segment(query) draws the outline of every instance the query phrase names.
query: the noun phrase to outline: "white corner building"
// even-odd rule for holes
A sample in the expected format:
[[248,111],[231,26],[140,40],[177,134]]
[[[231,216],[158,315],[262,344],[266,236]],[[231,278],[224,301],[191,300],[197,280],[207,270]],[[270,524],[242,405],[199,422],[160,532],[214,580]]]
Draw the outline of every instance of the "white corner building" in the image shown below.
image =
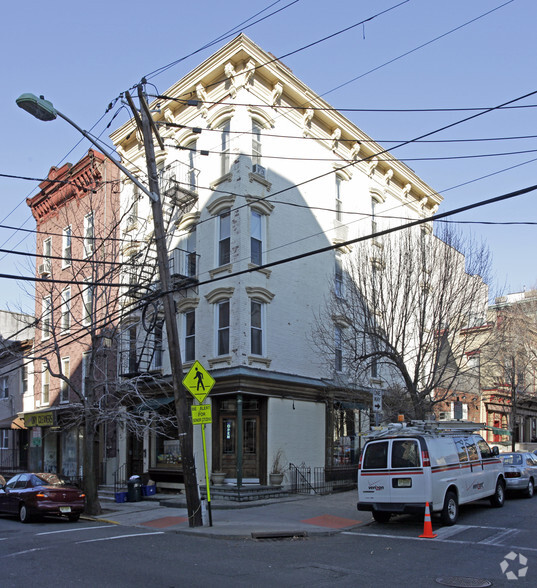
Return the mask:
[[[293,75],[285,65],[241,34],[158,97],[147,96],[165,149],[155,142],[182,353],[185,373],[197,359],[217,381],[207,400],[212,406],[212,425],[206,427],[210,470],[225,472],[227,478],[267,484],[277,455],[287,472],[287,484],[294,475],[288,464],[333,470],[357,464],[361,434],[369,428],[372,389],[342,390],[310,339],[327,297],[338,287],[340,269],[353,245],[345,242],[388,225],[381,213],[397,206],[399,218],[418,219],[435,214],[441,199],[428,185]],[[169,382],[170,367],[158,301],[147,302],[151,279],[156,282],[152,219],[149,200],[126,180],[122,194],[125,280],[124,309],[138,308],[138,312],[124,314],[120,370],[125,375],[153,372]],[[143,462],[140,466],[162,485],[180,483],[181,468],[175,440],[154,434],[130,442]],[[124,164],[145,183],[147,169],[142,139],[133,119],[111,135]],[[200,426],[195,428],[194,444],[200,481],[203,475]],[[166,396],[154,407],[166,405]]]

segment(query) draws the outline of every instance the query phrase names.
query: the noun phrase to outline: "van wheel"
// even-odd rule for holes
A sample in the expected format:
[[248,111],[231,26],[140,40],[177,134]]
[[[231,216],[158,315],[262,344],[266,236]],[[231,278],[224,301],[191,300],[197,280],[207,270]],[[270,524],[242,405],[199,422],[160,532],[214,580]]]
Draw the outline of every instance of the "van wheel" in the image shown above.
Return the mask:
[[498,480],[496,486],[495,492],[490,498],[491,505],[498,508],[503,506],[505,501],[505,484],[502,480]]
[[445,498],[443,508],[440,515],[442,524],[449,526],[453,525],[457,522],[459,513],[459,507],[457,498],[456,494],[452,491],[447,491]]
[[379,523],[387,523],[389,520],[391,516],[391,512],[373,510],[372,515],[375,521]]
[[525,497],[529,498],[533,497],[534,493],[534,483],[533,479],[530,478],[527,489],[526,489],[524,493]]

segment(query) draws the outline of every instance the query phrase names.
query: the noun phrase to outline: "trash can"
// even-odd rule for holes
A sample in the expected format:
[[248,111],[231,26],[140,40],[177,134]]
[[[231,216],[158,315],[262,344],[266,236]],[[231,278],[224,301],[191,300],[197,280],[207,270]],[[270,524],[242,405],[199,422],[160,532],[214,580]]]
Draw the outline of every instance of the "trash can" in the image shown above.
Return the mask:
[[141,480],[139,476],[131,476],[127,483],[127,498],[129,502],[136,502],[142,500],[142,487]]

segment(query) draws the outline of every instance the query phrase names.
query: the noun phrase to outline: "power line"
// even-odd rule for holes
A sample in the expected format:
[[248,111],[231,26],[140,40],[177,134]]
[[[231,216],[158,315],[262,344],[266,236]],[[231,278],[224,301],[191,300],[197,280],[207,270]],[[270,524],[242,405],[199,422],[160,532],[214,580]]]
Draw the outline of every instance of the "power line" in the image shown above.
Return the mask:
[[282,0],[278,0],[234,27],[208,43],[185,56],[155,70],[143,76],[145,79],[149,79],[158,75],[180,63],[190,57],[236,34],[238,29],[245,30],[267,19],[297,3],[300,0],[295,0],[283,7],[247,25],[248,22],[280,2]]
[[319,95],[322,97],[340,89],[364,77],[369,74],[374,72],[427,46],[481,19],[515,1],[513,0],[508,0],[508,1],[488,11],[483,13],[472,19],[434,38],[379,65]]

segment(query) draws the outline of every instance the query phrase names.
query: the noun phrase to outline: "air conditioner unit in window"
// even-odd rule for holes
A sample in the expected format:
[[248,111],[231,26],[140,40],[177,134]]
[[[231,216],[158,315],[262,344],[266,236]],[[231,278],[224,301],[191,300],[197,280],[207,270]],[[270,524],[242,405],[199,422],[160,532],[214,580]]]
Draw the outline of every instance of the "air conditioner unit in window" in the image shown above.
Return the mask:
[[50,274],[50,264],[48,263],[43,263],[38,266],[38,272],[41,276]]
[[258,164],[254,164],[252,169],[253,173],[265,178],[266,174],[266,169],[262,166]]

